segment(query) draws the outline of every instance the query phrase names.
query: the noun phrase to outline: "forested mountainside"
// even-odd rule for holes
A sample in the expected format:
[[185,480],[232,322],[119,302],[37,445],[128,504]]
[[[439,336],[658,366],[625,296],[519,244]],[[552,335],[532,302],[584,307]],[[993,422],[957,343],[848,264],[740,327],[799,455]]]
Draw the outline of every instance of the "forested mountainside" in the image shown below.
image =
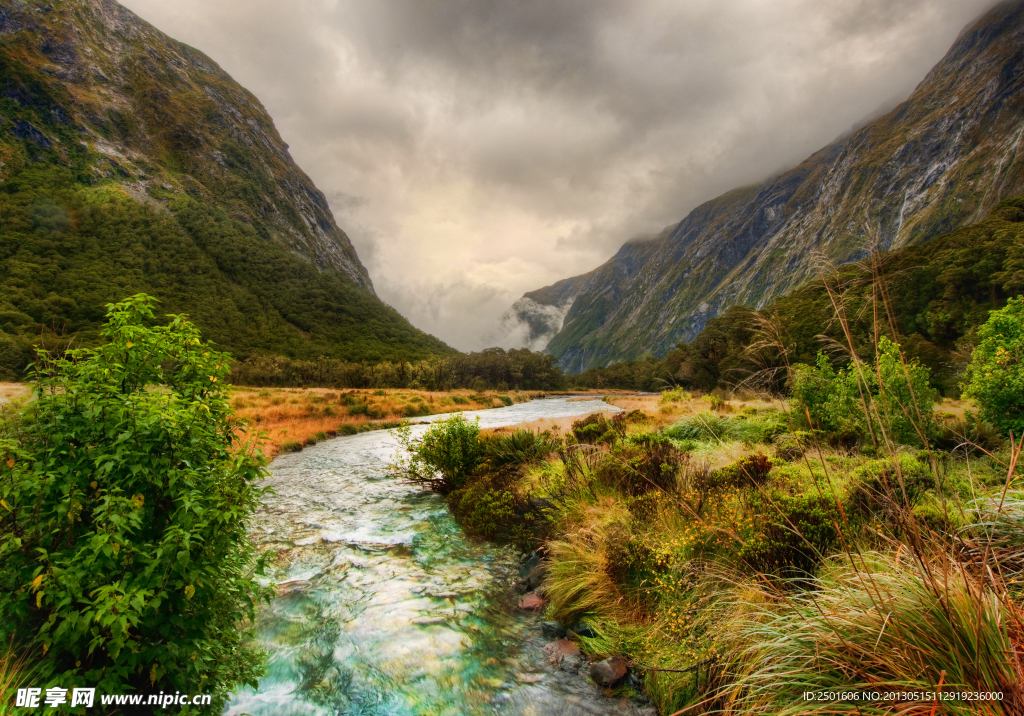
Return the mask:
[[[848,360],[850,342],[860,358],[872,361],[876,337],[881,334],[900,344],[909,360],[916,360],[929,369],[931,384],[946,396],[959,396],[963,370],[970,358],[977,330],[988,318],[990,311],[1003,308],[1011,297],[1024,294],[1024,196],[1004,201],[985,219],[924,243],[883,252],[837,268],[776,299],[758,311],[736,305],[710,320],[695,339],[672,350],[662,360],[651,358],[592,369],[571,379],[575,385],[660,391],[671,384],[708,391],[741,387],[786,392],[787,367],[799,363],[814,365],[821,350],[841,363]],[[846,320],[847,334],[837,317],[837,307]]]
[[568,373],[650,355],[663,356],[681,341],[692,341],[712,317],[735,305],[759,307],[799,286],[818,272],[818,257],[839,264],[860,259],[873,248],[887,249],[920,243],[985,217],[1003,199],[1024,193],[1024,165],[1018,156],[1024,130],[1024,0],[1015,0],[999,5],[962,33],[944,59],[934,68],[905,103],[850,136],[818,151],[797,167],[759,185],[737,189],[703,205],[652,241],[626,243],[610,261],[572,285],[572,292],[555,292],[560,305],[571,304],[560,330],[546,347]]
[[16,377],[32,353],[31,345],[74,336],[79,344],[94,342],[107,304],[143,291],[159,298],[163,313],[188,313],[206,336],[242,358],[258,352],[307,359],[323,356],[350,361],[416,359],[454,352],[440,341],[421,332],[376,297],[368,275],[347,236],[337,226],[323,195],[292,159],[264,106],[204,54],[165,35],[112,0],[0,0],[0,379]]

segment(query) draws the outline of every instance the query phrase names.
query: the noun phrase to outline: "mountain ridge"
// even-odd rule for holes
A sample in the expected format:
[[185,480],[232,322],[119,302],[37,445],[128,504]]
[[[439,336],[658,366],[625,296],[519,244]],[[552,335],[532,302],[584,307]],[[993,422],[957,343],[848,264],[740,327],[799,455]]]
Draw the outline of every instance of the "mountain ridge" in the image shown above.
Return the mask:
[[[966,28],[907,100],[883,116],[812,154],[797,166],[754,187],[738,188],[700,206],[645,246],[627,242],[614,257],[579,284],[562,327],[546,348],[566,371],[574,373],[614,362],[664,354],[678,343],[694,339],[709,319],[733,304],[758,308],[813,276],[818,258],[835,263],[855,261],[874,247],[885,249],[917,243],[980,219],[1004,197],[1024,193],[1024,166],[1017,161],[1024,124],[1024,2],[1013,0],[998,5]],[[633,266],[628,276],[620,269],[628,264]]]
[[141,291],[157,296],[167,312],[189,314],[207,337],[241,357],[263,353],[310,360],[319,356],[358,361],[413,359],[454,352],[444,343],[419,331],[376,297],[371,280],[349,239],[336,223],[326,199],[292,158],[264,106],[205,54],[167,36],[113,0],[0,0],[0,373],[16,377],[38,344],[73,335],[79,342],[94,343],[105,305]]

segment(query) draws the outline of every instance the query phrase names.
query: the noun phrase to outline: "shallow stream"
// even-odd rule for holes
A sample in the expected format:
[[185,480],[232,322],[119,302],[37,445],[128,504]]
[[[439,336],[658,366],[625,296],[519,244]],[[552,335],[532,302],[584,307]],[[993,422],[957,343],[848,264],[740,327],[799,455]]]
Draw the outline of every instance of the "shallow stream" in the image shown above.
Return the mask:
[[[518,553],[464,537],[441,498],[387,476],[387,466],[400,448],[392,434],[382,431],[334,439],[297,453],[279,457],[272,463],[269,483],[277,493],[267,498],[254,523],[253,540],[277,554],[274,577],[279,596],[261,612],[257,625],[258,638],[270,655],[268,671],[257,692],[247,688],[236,694],[224,714],[257,716],[311,714],[366,716],[463,716],[474,714],[573,716],[652,713],[629,701],[608,699],[582,676],[546,662],[538,617],[514,613],[508,586],[518,578],[521,561]],[[601,401],[548,399],[497,409],[464,414],[485,428],[617,410]]]

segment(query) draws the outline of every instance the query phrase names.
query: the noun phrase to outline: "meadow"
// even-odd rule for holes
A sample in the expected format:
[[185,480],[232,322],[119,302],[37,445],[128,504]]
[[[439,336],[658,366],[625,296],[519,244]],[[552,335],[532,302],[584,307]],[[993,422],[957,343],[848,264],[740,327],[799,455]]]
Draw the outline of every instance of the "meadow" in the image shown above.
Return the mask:
[[611,417],[597,413],[569,424],[535,424],[482,432],[458,417],[434,426],[421,442],[407,439],[415,457],[404,467],[407,477],[443,494],[464,531],[543,555],[543,576],[536,588],[547,620],[557,622],[593,664],[615,657],[628,666],[628,676],[606,683],[608,696],[649,696],[661,714],[1016,714],[1024,712],[1024,502],[1018,467],[1024,430],[1020,351],[1024,344],[1024,299],[1014,299],[979,328],[971,362],[960,376],[963,396],[943,399],[929,383],[930,372],[881,332],[872,357],[789,365],[786,396],[716,390],[707,394],[674,387],[654,396],[605,396],[623,411]]

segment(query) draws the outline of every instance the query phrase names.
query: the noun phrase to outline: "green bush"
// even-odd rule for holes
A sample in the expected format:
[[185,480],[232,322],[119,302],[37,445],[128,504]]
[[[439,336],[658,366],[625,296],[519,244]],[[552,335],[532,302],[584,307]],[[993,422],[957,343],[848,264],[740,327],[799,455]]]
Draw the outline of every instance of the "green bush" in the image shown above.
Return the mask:
[[198,329],[179,316],[166,326],[151,328],[153,299],[140,295],[109,308],[101,348],[70,351],[65,358],[44,365],[36,377],[34,396],[21,421],[0,437],[0,637],[39,646],[39,685],[97,687],[106,693],[173,691],[212,693],[211,713],[219,713],[228,694],[241,684],[256,685],[263,668],[263,655],[237,626],[242,619],[254,619],[257,600],[270,594],[256,582],[264,568],[248,539],[246,525],[266,491],[256,485],[265,475],[263,454],[240,447],[223,379],[229,374],[228,356],[200,342]]
[[888,511],[899,505],[913,506],[917,504],[928,490],[935,487],[935,478],[928,463],[906,455],[899,455],[899,473],[892,459],[873,460],[855,470],[846,501],[850,506],[851,511],[867,516],[879,511]]
[[525,551],[534,547],[546,521],[542,512],[531,504],[527,496],[520,494],[513,485],[516,474],[513,468],[507,467],[497,471],[474,475],[463,487],[448,494],[447,502],[457,522],[469,534],[504,544],[514,544]]
[[684,419],[664,430],[665,435],[680,441],[692,441],[697,443],[738,442],[757,444],[769,442],[776,436],[785,432],[787,428],[780,413],[771,413],[760,417],[750,416],[725,417],[709,412],[704,412]]
[[933,409],[936,393],[929,383],[929,369],[914,361],[903,362],[900,347],[883,336],[879,342],[878,364],[874,367],[861,363],[836,371],[827,357],[819,352],[816,368],[799,364],[793,368],[792,393],[794,405],[794,420],[804,424],[809,413],[813,428],[825,431],[835,442],[849,443],[867,439],[873,434],[878,442],[885,444],[885,437],[897,444],[922,445],[922,436],[927,437],[935,432]]
[[744,544],[738,555],[741,561],[756,572],[786,578],[801,578],[811,573],[822,560],[830,556],[839,545],[841,519],[834,499],[830,494],[793,496],[776,494],[769,497],[756,494],[751,497],[751,508],[760,516],[756,522],[754,536]]
[[1024,434],[1024,360],[1021,355],[1024,348],[1024,295],[1010,300],[1004,309],[991,312],[988,320],[978,331],[979,343],[973,352],[972,359],[965,376],[966,385],[965,396],[974,398],[979,405],[981,419],[990,422],[1006,433],[1012,431],[1018,435]]
[[772,460],[760,452],[746,457],[732,464],[715,471],[709,475],[709,487],[713,488],[732,487],[744,487],[761,486],[767,482],[773,466]]
[[464,486],[470,474],[477,468],[483,455],[483,447],[479,438],[479,420],[468,421],[459,413],[433,424],[420,439],[413,438],[411,426],[403,425],[395,431],[396,436],[407,452],[407,456],[399,458],[392,469],[406,478],[431,490],[446,495]]

